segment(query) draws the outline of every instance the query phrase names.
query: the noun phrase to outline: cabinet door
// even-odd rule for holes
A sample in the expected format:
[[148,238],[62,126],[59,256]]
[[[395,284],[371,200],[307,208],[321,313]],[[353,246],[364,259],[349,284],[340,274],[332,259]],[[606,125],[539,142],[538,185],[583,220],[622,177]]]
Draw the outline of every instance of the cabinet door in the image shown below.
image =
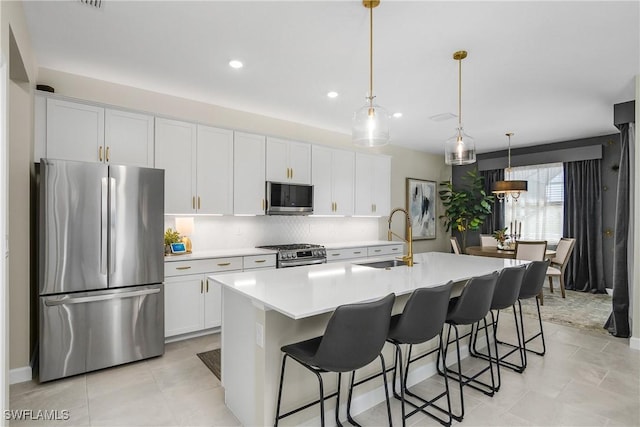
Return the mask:
[[234,165],[233,176],[234,214],[247,215],[264,215],[265,211],[265,136],[234,132]]
[[360,153],[356,153],[355,158],[355,204],[354,211],[356,215],[375,215],[374,211],[373,192],[373,173],[374,156]]
[[314,214],[321,215],[334,215],[334,209],[332,191],[332,149],[319,146],[313,146],[312,167],[312,181],[314,193]]
[[233,214],[233,131],[198,125],[197,130],[197,160],[196,201],[198,213],[207,214]]
[[331,169],[332,181],[332,188],[334,207],[334,214],[348,216],[354,214],[354,180],[355,158],[355,153],[339,150],[333,150]]
[[154,117],[149,115],[116,110],[112,109],[105,109],[105,160],[111,164],[138,166],[141,167],[154,167],[154,162],[153,156],[154,152]]
[[289,182],[290,178],[290,170],[288,158],[288,141],[282,140],[281,139],[268,137],[266,144],[266,181],[283,182]]
[[203,329],[204,325],[204,275],[187,275],[174,277],[166,278],[164,284],[165,306],[165,337],[174,336]]
[[375,214],[381,216],[385,216],[389,215],[391,207],[390,204],[390,195],[391,159],[386,156],[376,156],[374,159],[374,169],[375,173],[373,177],[373,182],[374,186],[372,191]]
[[204,309],[205,309],[204,322],[204,329],[222,326],[221,325],[222,313],[222,306],[221,285],[209,279],[205,278]]
[[296,142],[289,141],[288,146],[288,160],[290,171],[290,177],[289,181],[298,184],[311,184],[311,145],[306,143]]
[[195,194],[196,179],[195,175],[196,165],[195,161],[196,147],[196,125],[189,123],[165,119],[157,118],[155,133],[155,168],[165,169],[165,214],[191,214],[196,211]]
[[46,153],[47,158],[56,159],[71,160],[93,162],[102,162],[104,158],[104,109],[100,107],[48,98],[47,100]]

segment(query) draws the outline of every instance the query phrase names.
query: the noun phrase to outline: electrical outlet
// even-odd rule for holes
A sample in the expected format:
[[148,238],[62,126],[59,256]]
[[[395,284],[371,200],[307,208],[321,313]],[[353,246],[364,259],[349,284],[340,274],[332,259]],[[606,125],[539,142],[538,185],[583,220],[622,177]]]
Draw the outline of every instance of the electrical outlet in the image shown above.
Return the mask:
[[256,343],[259,347],[264,348],[264,327],[261,323],[256,323]]

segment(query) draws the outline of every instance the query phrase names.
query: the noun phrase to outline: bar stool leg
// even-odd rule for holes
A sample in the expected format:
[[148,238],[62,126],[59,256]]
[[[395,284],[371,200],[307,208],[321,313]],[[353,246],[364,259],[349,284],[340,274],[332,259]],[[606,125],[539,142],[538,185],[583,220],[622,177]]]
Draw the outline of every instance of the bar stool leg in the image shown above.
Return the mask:
[[279,418],[280,412],[281,400],[283,388],[283,381],[285,369],[285,365],[287,357],[287,354],[284,354],[282,362],[281,374],[280,379],[278,398],[277,402],[276,415],[274,423],[274,426],[277,427],[278,425]]
[[381,352],[379,356],[380,357],[382,370],[383,374],[383,380],[385,392],[385,396],[387,408],[389,424],[390,427],[392,426],[392,416],[389,397],[387,380],[386,373],[386,368],[383,356]]
[[343,425],[340,423],[339,416],[340,396],[341,376],[341,372],[338,372],[337,377],[337,391],[336,402],[335,415],[336,425],[340,427]]

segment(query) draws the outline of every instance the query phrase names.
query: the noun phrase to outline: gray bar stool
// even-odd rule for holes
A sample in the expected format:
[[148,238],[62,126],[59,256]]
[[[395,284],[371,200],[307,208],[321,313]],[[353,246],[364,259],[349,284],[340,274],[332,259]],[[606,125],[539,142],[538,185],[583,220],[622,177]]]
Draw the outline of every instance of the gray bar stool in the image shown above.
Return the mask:
[[[393,379],[394,396],[400,399],[404,427],[406,419],[415,414],[421,412],[433,418],[445,426],[451,425],[451,411],[448,380],[445,375],[445,391],[429,400],[423,398],[409,391],[407,387],[407,379],[411,363],[416,361],[436,352],[440,352],[443,347],[442,338],[442,330],[447,314],[449,301],[453,282],[451,281],[445,285],[433,288],[421,288],[414,291],[408,300],[402,313],[392,317],[387,340],[395,346],[395,357]],[[413,345],[427,342],[437,336],[440,338],[438,347],[412,359],[411,354]],[[401,344],[409,344],[406,369],[403,370]],[[446,415],[448,419],[443,419],[425,410],[430,405]],[[442,397],[446,397],[447,409],[445,410],[434,403]],[[400,379],[400,396],[395,391],[395,380],[398,370]],[[422,403],[416,404],[406,399],[405,394],[417,399]],[[406,415],[405,402],[416,409]]]
[[[540,306],[539,295],[542,291],[546,277],[547,269],[550,263],[549,259],[544,261],[533,261],[528,264],[524,276],[518,298],[518,304],[520,315],[521,335],[518,343],[522,342],[523,353],[523,358],[522,365],[516,366],[521,372],[527,367],[527,351],[543,356],[546,351],[546,347],[540,310]],[[535,298],[538,316],[539,332],[526,339],[522,311],[522,307],[521,300]],[[540,352],[529,349],[525,345],[538,337],[541,337],[542,351]],[[498,340],[498,343],[516,348],[519,346]],[[496,318],[496,329],[499,323],[499,318]]]
[[[350,409],[355,371],[367,365],[379,357],[381,362],[383,373],[386,370],[382,350],[388,333],[392,309],[395,299],[395,294],[390,294],[379,300],[367,303],[343,305],[336,308],[328,323],[323,336],[287,345],[282,347],[283,357],[275,421],[276,427],[279,420],[319,403],[320,407],[321,425],[324,426],[324,400],[337,396],[335,415],[337,425],[341,426],[339,416],[341,373],[351,371],[351,379],[347,404],[347,416],[350,423],[358,425],[350,415]],[[288,356],[315,374],[319,382],[319,399],[280,416],[280,409],[286,360]],[[327,372],[338,372],[337,391],[329,396],[324,397],[323,382],[320,374]],[[389,423],[392,424],[391,413],[387,386],[386,375],[383,375]]]
[[[454,375],[450,375],[445,368],[440,368],[439,359],[437,365],[438,373],[459,382],[461,411],[460,415],[451,414],[452,418],[458,421],[462,421],[464,414],[463,386],[469,386],[489,396],[493,396],[495,389],[495,382],[488,334],[486,334],[488,358],[489,366],[472,376],[462,374],[460,351],[460,340],[466,336],[470,336],[472,331],[460,337],[458,327],[460,325],[472,325],[483,320],[485,329],[487,328],[486,317],[489,311],[498,276],[497,272],[488,275],[471,278],[467,283],[459,297],[450,301],[446,322],[449,326],[446,342],[443,352],[446,356],[449,344],[456,342],[457,366],[457,371],[449,369]],[[491,385],[482,384],[477,378],[486,371],[490,371]],[[452,328],[455,332],[455,341],[450,341]],[[483,389],[473,383],[485,386],[488,390]],[[443,366],[445,361],[443,356]]]
[[[498,277],[489,313],[491,316],[491,325],[493,329],[494,344],[495,356],[491,356],[493,362],[497,364],[497,382],[496,391],[499,390],[501,384],[500,365],[510,367],[519,372],[523,372],[517,369],[515,365],[505,360],[508,356],[519,350],[521,363],[524,364],[524,351],[521,340],[521,334],[515,304],[518,298],[526,268],[525,264],[521,266],[506,268],[501,271]],[[518,342],[518,346],[502,356],[499,355],[497,343],[497,330],[496,325],[500,311],[512,306]],[[470,341],[469,350],[471,356],[478,357],[488,360],[489,355],[481,352],[477,349],[477,342],[478,332],[483,329],[477,322],[475,330]],[[494,310],[496,313],[494,317]]]

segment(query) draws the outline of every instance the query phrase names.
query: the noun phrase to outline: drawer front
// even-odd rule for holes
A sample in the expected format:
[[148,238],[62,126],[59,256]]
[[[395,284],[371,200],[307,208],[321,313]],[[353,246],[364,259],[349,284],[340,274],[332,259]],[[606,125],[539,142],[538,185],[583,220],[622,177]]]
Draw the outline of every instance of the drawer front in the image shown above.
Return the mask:
[[177,276],[193,274],[200,274],[214,272],[218,272],[238,270],[242,270],[242,257],[234,257],[230,258],[222,258],[180,261],[165,262],[165,277]]
[[390,245],[380,246],[368,247],[368,255],[369,257],[389,255],[401,255],[403,252],[403,244],[399,244],[395,245]]
[[247,270],[259,268],[275,268],[276,264],[276,254],[268,254],[266,255],[261,255],[247,256],[243,257],[243,269]]
[[356,248],[338,249],[333,249],[327,250],[327,262],[349,259],[363,258],[368,256],[368,251],[366,247],[360,247]]

